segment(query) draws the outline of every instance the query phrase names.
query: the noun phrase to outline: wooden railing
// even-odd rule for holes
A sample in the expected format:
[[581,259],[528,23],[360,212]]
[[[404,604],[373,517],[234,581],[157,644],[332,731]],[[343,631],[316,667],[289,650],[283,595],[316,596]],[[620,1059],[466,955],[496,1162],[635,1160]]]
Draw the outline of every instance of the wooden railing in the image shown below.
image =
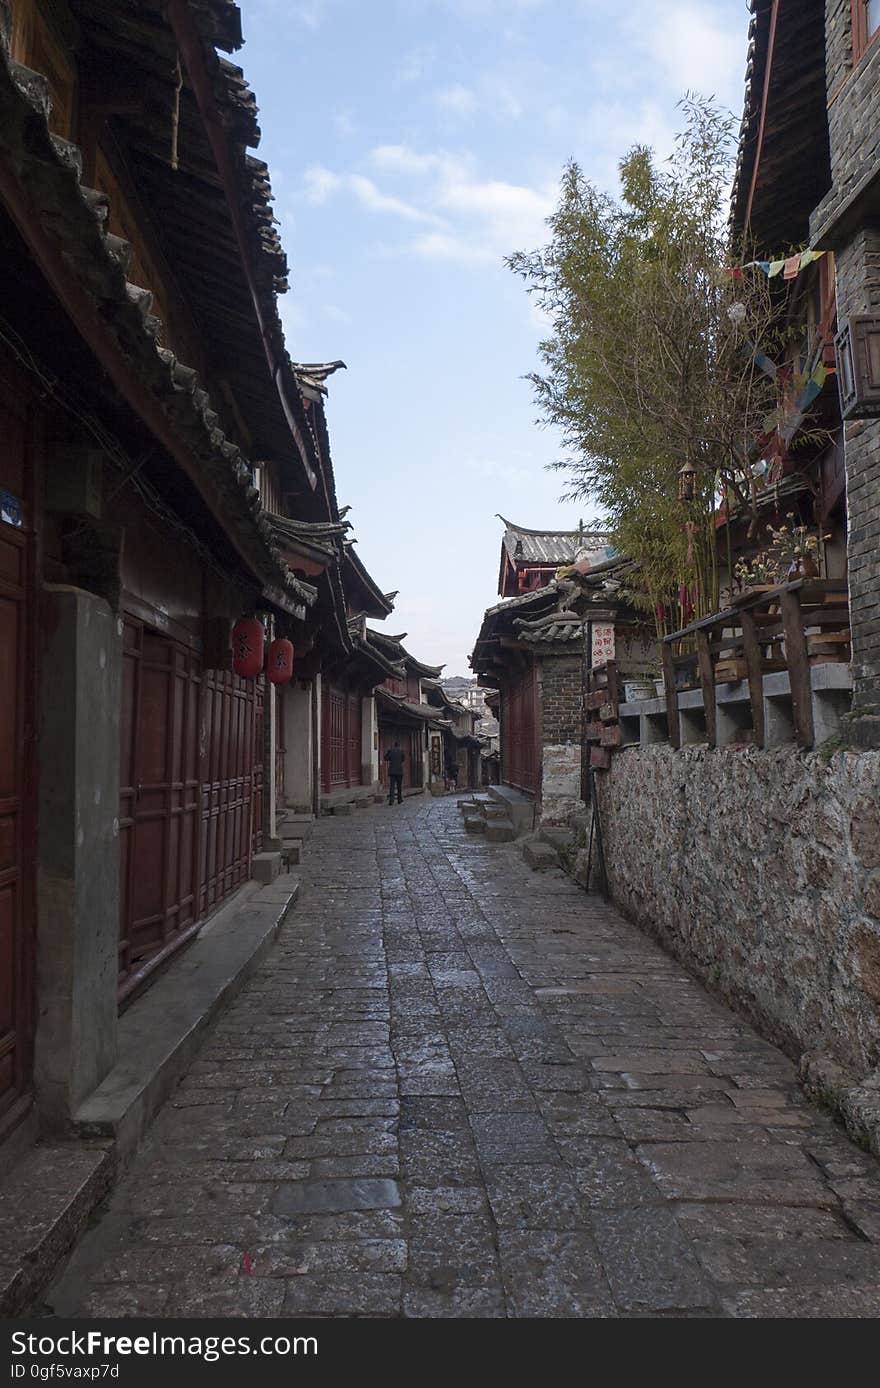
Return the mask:
[[663,640],[663,666],[670,741],[677,749],[680,745],[679,693],[688,688],[702,688],[707,744],[717,746],[716,709],[716,684],[748,680],[754,743],[765,746],[763,675],[788,670],[795,736],[800,747],[811,747],[814,739],[810,665],[825,661],[848,662],[850,658],[849,610],[845,581],[804,579],[759,591],[747,592],[728,609],[697,621]]

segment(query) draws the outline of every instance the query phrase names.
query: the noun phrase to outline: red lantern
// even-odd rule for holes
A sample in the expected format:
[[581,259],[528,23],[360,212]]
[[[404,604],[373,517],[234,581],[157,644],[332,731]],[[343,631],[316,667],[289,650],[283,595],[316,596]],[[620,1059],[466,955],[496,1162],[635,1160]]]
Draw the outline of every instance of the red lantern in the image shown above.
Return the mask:
[[294,647],[290,640],[283,638],[277,638],[269,645],[267,667],[269,681],[273,684],[281,684],[289,682],[293,677]]
[[262,623],[256,618],[241,618],[235,623],[232,633],[233,671],[241,677],[252,678],[259,674],[263,667],[264,647],[264,631]]

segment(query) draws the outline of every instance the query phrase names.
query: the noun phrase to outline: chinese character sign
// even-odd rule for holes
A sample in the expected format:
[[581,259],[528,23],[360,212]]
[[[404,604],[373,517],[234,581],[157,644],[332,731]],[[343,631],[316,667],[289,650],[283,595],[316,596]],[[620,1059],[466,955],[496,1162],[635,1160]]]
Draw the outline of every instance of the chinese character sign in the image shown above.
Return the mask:
[[592,631],[592,642],[591,663],[594,667],[615,659],[615,632],[613,624],[595,624]]

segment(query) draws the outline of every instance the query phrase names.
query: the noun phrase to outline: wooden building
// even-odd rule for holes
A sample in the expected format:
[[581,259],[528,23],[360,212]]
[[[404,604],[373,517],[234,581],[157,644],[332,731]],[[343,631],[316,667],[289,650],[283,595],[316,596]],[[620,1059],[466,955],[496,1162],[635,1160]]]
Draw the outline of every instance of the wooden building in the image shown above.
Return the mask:
[[411,655],[402,644],[406,634],[390,635],[367,628],[367,639],[395,668],[376,690],[376,709],[378,740],[379,774],[383,789],[387,793],[389,782],[385,755],[397,741],[405,753],[403,794],[421,793],[437,781],[436,755],[432,761],[431,734],[439,734],[436,708],[428,702],[425,693],[426,682],[438,679],[443,668],[424,664]]
[[[287,263],[274,229],[267,168],[249,152],[259,141],[255,101],[239,69],[219,53],[241,45],[238,8],[225,0],[111,3],[96,0],[0,0],[0,437],[0,697],[4,710],[0,750],[0,1139],[38,1107],[42,1127],[63,1129],[115,1062],[117,1009],[251,876],[253,861],[273,841],[276,705],[264,678],[235,675],[229,634],[237,618],[256,615],[268,636],[288,636],[305,653],[334,621],[349,644],[346,606],[334,607],[322,545],[339,527],[330,468],[305,390],[284,348],[276,296],[286,288]],[[316,527],[288,563],[266,506]]]
[[430,734],[431,756],[430,788],[438,791],[445,786],[450,765],[456,769],[456,789],[478,789],[482,784],[481,752],[488,739],[482,738],[477,733],[478,712],[450,695],[441,680],[425,680],[422,685],[424,697],[436,710],[437,725],[432,725]]
[[603,532],[588,530],[581,521],[577,531],[553,531],[529,529],[515,524],[499,516],[505,527],[501,548],[498,587],[499,597],[515,597],[539,590],[552,581],[561,566],[572,564],[578,556],[594,565],[604,563],[613,556],[608,535]]
[[830,434],[826,446],[778,449],[777,480],[792,491],[795,509],[828,536],[826,576],[847,581],[849,591],[854,706],[860,714],[849,731],[859,745],[880,746],[880,577],[875,559],[880,536],[880,378],[876,367],[880,325],[880,193],[880,158],[876,138],[880,115],[880,10],[874,0],[753,0],[745,108],[733,202],[732,226],[758,248],[755,254],[776,256],[803,245],[826,254],[798,276],[792,311],[805,330],[794,354],[802,370],[821,360],[830,374],[815,408]]
[[589,551],[544,585],[519,597],[508,598],[486,611],[470,663],[481,684],[498,690],[498,699],[492,701],[500,723],[500,782],[535,800],[539,819],[548,823],[565,823],[582,801],[583,698],[585,666],[623,651],[635,669],[644,661],[646,646],[640,620],[621,595],[621,577],[628,563],[613,558],[594,565]]

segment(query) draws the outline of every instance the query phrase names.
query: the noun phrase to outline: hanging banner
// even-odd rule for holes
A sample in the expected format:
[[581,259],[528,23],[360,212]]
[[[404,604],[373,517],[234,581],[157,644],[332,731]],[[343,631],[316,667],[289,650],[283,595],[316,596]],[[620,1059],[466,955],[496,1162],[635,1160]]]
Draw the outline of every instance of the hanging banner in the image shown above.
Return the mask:
[[751,268],[759,268],[769,278],[775,278],[782,273],[785,280],[795,279],[803,270],[827,254],[824,250],[807,250],[787,257],[770,260],[755,260],[736,267],[724,267],[724,273],[737,281],[744,279],[744,270]]

